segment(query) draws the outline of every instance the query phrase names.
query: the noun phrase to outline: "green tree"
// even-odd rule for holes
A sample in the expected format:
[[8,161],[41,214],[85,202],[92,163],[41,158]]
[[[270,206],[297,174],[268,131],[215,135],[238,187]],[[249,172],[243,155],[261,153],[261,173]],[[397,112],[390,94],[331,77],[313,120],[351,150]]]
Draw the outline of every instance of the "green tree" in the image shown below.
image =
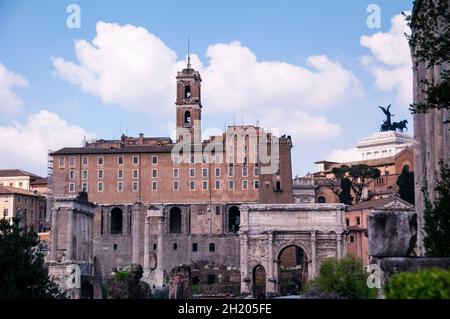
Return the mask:
[[3,218],[0,223],[0,299],[52,299],[64,297],[54,282],[48,277],[48,270],[44,265],[44,257],[42,252],[37,234],[33,230],[29,230],[20,226],[20,219],[14,217],[12,225],[7,219]]
[[437,269],[426,269],[415,272],[401,272],[393,275],[389,280],[385,288],[386,297],[389,299],[450,299],[450,270]]
[[396,183],[399,188],[399,192],[400,198],[414,205],[415,203],[415,199],[414,178],[414,172],[410,172],[407,166],[406,165],[403,169],[401,174],[398,178]]
[[[429,69],[450,63],[450,10],[448,0],[416,0],[414,3],[414,9],[412,14],[407,16],[408,23],[412,30],[412,34],[407,36],[414,56],[417,60],[413,68],[418,69],[419,63],[425,63],[426,68]],[[441,67],[440,76],[440,81],[431,82],[426,79],[420,80],[425,88],[426,98],[425,102],[411,105],[411,111],[414,113],[426,113],[431,109],[450,109],[450,70]]]
[[339,198],[341,202],[351,206],[353,199],[351,192],[356,196],[354,198],[356,203],[360,202],[362,198],[364,188],[368,186],[370,182],[379,177],[380,177],[380,173],[379,169],[363,164],[359,164],[350,166],[344,165],[338,168],[333,168],[332,172],[334,176],[334,179],[330,180],[327,185]]
[[364,269],[362,262],[360,259],[353,257],[347,257],[339,260],[333,259],[326,259],[321,265],[319,275],[314,281],[310,283],[309,289],[316,291],[319,295],[323,293],[330,294],[337,294],[340,298],[357,299],[366,299],[376,297],[376,289],[370,289],[367,285],[367,280],[368,276]]
[[424,229],[425,233],[424,244],[427,256],[434,257],[450,257],[450,165],[441,161],[439,177],[435,189],[437,195],[433,204],[430,200],[426,186],[423,191],[425,200],[424,222]]

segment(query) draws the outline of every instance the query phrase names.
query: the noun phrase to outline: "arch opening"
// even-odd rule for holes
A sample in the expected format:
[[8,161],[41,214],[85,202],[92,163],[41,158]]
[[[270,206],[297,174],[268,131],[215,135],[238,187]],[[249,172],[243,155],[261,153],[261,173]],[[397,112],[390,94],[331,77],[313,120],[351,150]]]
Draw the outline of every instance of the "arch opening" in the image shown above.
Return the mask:
[[282,295],[299,295],[307,280],[307,256],[303,248],[296,245],[289,245],[281,250],[278,257],[278,272],[279,294]]
[[181,233],[181,229],[182,221],[181,223],[182,218],[181,209],[178,207],[173,207],[170,209],[169,216],[169,229],[170,233]]
[[228,228],[229,232],[236,233],[239,231],[240,225],[240,210],[237,206],[233,206],[229,209],[228,224]]
[[266,295],[266,273],[265,268],[261,265],[257,265],[257,266],[253,268],[252,276],[253,288],[253,297],[257,299],[265,299]]
[[191,116],[191,112],[187,110],[186,112],[185,110],[184,117],[184,125],[186,126],[190,126],[191,124],[192,119]]
[[119,208],[115,207],[111,212],[111,224],[110,226],[111,230],[111,234],[122,234],[123,228],[123,211]]

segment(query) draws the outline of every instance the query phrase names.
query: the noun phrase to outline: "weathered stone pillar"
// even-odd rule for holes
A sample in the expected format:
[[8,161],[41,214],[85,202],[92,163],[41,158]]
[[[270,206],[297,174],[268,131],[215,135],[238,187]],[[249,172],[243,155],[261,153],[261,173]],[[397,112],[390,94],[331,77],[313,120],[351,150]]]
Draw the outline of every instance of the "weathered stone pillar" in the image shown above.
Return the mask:
[[66,256],[66,260],[70,260],[70,261],[74,259],[74,245],[73,241],[74,237],[74,230],[75,224],[74,226],[75,218],[75,213],[73,208],[69,208],[67,211],[68,215],[68,226],[67,239]]
[[240,261],[241,267],[241,293],[244,294],[250,294],[251,292],[251,280],[249,275],[248,262],[248,233],[246,232],[242,232],[240,236],[241,244],[241,263]]
[[164,283],[164,278],[163,257],[163,224],[164,220],[163,218],[162,211],[160,216],[156,217],[158,221],[157,230],[157,261],[156,268],[154,272],[155,273],[155,277],[156,286],[159,287],[163,287]]
[[144,259],[143,266],[144,274],[150,272],[150,265],[149,261],[150,255],[150,218],[146,216],[145,220],[144,237]]
[[311,233],[311,274],[309,274],[309,278],[311,279],[315,278],[316,274],[316,233],[317,232],[313,231]]
[[337,253],[337,259],[341,259],[342,257],[342,240],[341,236],[343,236],[339,233],[336,233],[336,237]]
[[58,208],[52,208],[52,219],[51,230],[52,234],[51,253],[51,261],[57,262],[58,239]]
[[133,206],[133,220],[132,247],[132,263],[140,264],[140,203],[135,203]]
[[272,231],[268,231],[268,268],[267,281],[266,294],[270,295],[271,294],[275,294],[276,292],[275,286],[274,269],[274,264],[273,245],[273,241],[274,237]]

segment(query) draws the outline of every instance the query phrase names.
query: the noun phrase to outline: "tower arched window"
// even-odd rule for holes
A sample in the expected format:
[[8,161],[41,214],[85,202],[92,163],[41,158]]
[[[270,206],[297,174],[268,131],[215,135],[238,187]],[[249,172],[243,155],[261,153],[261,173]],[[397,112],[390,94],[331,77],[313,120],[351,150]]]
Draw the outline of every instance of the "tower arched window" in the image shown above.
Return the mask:
[[189,111],[185,111],[184,116],[184,122],[185,126],[191,126],[192,119],[191,116],[191,112]]
[[185,85],[184,92],[184,97],[185,99],[190,100],[191,98],[191,87],[189,85]]

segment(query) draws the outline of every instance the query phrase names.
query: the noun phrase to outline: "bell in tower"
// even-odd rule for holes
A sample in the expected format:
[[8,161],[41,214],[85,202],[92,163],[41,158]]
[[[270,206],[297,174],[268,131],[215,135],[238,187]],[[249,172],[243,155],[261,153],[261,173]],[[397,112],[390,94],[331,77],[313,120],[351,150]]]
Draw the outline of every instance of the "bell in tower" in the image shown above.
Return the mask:
[[195,71],[191,66],[190,61],[190,57],[188,54],[188,60],[187,67],[181,71],[177,73],[176,79],[177,81],[176,114],[176,138],[177,142],[183,141],[195,144],[201,143],[201,111],[202,107],[201,102],[201,77],[198,71]]

